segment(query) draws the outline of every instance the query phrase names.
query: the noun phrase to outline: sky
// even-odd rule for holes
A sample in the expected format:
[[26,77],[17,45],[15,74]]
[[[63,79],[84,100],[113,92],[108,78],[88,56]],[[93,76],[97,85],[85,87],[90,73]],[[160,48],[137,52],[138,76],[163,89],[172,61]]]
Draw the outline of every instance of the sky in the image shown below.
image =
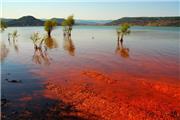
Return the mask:
[[180,2],[179,0],[1,0],[1,17],[6,18],[19,18],[23,16],[30,15],[31,15],[37,18],[45,18],[47,19],[55,17],[58,18],[64,18],[68,16],[73,14],[76,19],[95,20],[111,20],[118,19],[124,17],[146,17],[167,16],[180,16],[179,12],[180,10],[179,6]]

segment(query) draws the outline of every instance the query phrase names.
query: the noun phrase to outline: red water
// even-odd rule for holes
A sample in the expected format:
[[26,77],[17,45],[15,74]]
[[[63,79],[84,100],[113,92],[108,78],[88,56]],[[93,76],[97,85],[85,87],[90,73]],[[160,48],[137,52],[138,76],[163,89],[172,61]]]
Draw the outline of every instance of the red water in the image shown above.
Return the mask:
[[[81,67],[77,65],[72,65],[66,68],[56,66],[60,66],[60,64],[57,64],[47,69],[42,70],[37,73],[45,79],[44,85],[45,84],[44,96],[50,98],[50,99],[61,100],[68,104],[74,105],[79,112],[75,113],[71,112],[65,114],[71,115],[74,114],[77,116],[82,117],[88,119],[94,119],[117,120],[123,120],[127,119],[132,120],[140,120],[145,119],[149,120],[160,119],[165,120],[165,119],[169,120],[180,119],[180,83],[178,82],[179,76],[175,76],[178,71],[174,68],[174,75],[172,71],[167,75],[163,73],[173,70],[173,66],[169,66],[168,71],[159,66],[154,63],[142,63],[145,68],[133,70],[129,72],[118,68],[117,64],[112,63],[108,71],[108,69],[101,67],[96,63],[90,63],[85,65],[92,67]],[[151,70],[151,72],[147,72],[147,75],[143,71],[144,69]],[[107,61],[102,58],[100,63],[104,63]],[[126,66],[128,67],[134,69],[134,67]],[[114,69],[111,71],[112,67]]]

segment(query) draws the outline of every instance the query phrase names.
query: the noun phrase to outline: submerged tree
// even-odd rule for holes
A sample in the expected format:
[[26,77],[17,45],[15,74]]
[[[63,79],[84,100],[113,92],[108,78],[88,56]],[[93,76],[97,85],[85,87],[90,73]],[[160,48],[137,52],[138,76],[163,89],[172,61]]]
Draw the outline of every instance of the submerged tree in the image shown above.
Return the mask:
[[[33,42],[35,48],[37,49],[39,47],[40,48],[41,47],[44,40],[44,38],[43,40],[38,32],[36,32],[32,34],[30,38]],[[40,43],[39,44],[39,45],[36,44]]]
[[[46,38],[42,37],[41,36],[38,32],[36,32],[32,34],[30,38],[32,41],[34,45],[34,54],[32,60],[34,62],[37,64],[41,64],[43,63],[45,65],[49,65],[50,63],[51,58],[49,57],[47,51]],[[50,39],[52,38],[50,37],[46,37]],[[44,45],[44,47],[41,46]]]
[[72,14],[71,16],[70,16],[62,22],[62,26],[64,26],[64,37],[66,35],[71,36],[72,26],[73,26],[75,22],[74,17]]
[[1,20],[0,21],[1,21],[0,30],[0,31],[4,31],[7,27],[6,23]]
[[12,38],[15,43],[16,38],[20,35],[18,35],[18,31],[16,30],[14,31],[12,32],[14,33],[11,33]]
[[34,50],[34,54],[32,58],[32,61],[37,64],[51,65],[50,64],[51,59],[52,61],[51,57],[49,57],[46,47],[45,49],[44,47],[44,51],[41,47],[39,48],[35,48]]
[[123,42],[123,38],[125,34],[126,35],[130,33],[130,29],[129,31],[130,27],[130,25],[126,23],[124,24],[123,24],[117,29],[118,41],[121,40],[119,41]]
[[55,26],[56,27],[57,26],[57,22],[53,20],[47,20],[44,25],[44,27],[48,34],[48,37],[51,37],[51,33]]

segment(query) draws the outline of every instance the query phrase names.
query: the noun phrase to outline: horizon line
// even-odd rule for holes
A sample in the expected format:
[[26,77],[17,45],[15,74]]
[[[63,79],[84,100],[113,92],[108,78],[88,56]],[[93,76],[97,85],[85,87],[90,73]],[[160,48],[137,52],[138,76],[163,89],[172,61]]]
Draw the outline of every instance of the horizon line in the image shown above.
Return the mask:
[[[168,15],[166,16],[127,16],[121,17],[114,19],[89,19],[77,18],[74,20],[117,20],[123,18],[130,18],[143,17],[180,17],[180,15],[174,16],[175,15],[170,16],[172,15]],[[37,19],[49,19],[56,18],[60,19],[60,18],[64,19],[67,17],[57,17],[45,18],[41,18],[36,16],[30,15],[23,15],[23,16],[15,18],[11,17],[2,17],[1,15],[1,19],[17,19],[27,16],[31,16]]]

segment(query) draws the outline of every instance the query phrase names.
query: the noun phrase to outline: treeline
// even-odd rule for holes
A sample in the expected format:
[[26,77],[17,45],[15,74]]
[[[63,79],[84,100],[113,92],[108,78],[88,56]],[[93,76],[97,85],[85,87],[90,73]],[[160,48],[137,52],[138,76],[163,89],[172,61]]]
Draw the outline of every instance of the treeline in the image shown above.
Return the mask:
[[[85,21],[81,23],[81,22],[74,23],[77,25],[111,25],[109,26],[116,25],[120,25],[126,23],[130,24],[131,26],[135,25],[140,26],[174,26],[179,27],[180,25],[180,18],[179,16],[177,17],[127,17],[121,18],[117,20],[114,20],[110,22],[108,20],[108,23],[89,24],[89,22],[85,22]],[[40,19],[38,19],[32,16],[25,16],[18,19],[0,19],[6,23],[6,25],[10,27],[11,26],[43,26],[46,20]],[[64,20],[64,18],[54,18],[50,19],[53,20],[57,21],[57,25],[62,25],[62,23]]]
[[178,26],[179,28],[180,24],[180,17],[125,17],[117,20],[115,20],[111,22],[105,24],[108,25],[117,25],[127,23],[131,25],[144,26]]

